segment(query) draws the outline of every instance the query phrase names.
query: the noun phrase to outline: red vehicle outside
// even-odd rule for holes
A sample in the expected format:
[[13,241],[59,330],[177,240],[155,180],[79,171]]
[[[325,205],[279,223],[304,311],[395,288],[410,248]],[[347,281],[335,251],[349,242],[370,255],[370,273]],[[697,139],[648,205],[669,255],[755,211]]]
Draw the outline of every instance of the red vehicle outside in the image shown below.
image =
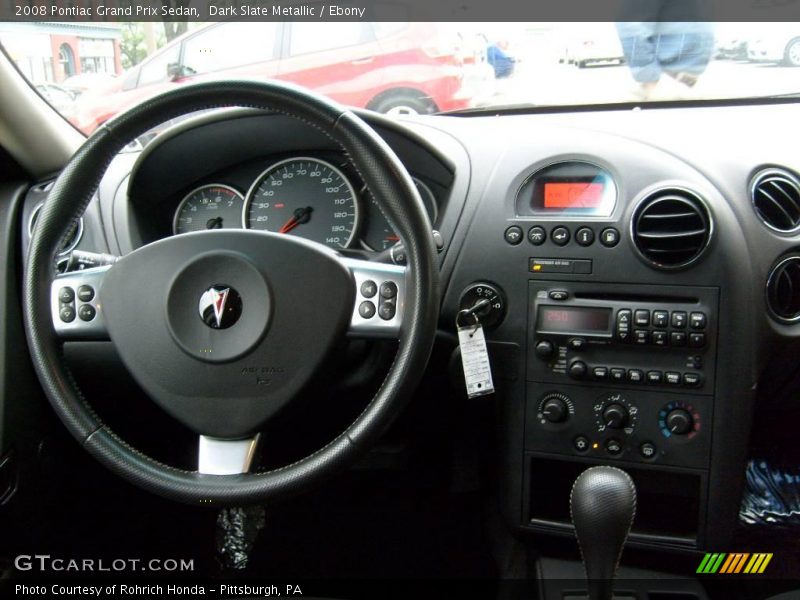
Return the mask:
[[464,86],[465,59],[459,37],[434,24],[400,23],[224,22],[185,34],[114,81],[80,95],[75,116],[70,120],[87,135],[112,116],[145,99],[177,85],[211,79],[256,78],[285,80],[307,87],[344,104],[394,114],[429,113],[469,108],[471,95]]

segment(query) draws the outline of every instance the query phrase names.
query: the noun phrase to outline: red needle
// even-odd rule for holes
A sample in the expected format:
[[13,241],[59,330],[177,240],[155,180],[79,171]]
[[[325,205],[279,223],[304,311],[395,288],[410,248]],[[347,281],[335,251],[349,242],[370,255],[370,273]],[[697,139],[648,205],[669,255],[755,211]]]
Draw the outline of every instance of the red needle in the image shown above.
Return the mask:
[[307,223],[310,219],[310,217],[313,207],[310,206],[306,207],[302,207],[295,210],[292,217],[277,231],[280,233],[287,233],[300,224]]
[[280,233],[287,233],[297,226],[299,224],[299,220],[293,216],[277,231]]

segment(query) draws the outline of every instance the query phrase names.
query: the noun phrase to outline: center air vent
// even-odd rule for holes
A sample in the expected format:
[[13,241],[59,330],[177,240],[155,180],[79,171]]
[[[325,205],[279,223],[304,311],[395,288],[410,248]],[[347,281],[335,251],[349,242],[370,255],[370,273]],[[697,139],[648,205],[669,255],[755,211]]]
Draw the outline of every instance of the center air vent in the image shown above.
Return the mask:
[[634,213],[632,225],[632,235],[634,243],[644,258],[654,266],[665,269],[673,269],[687,266],[697,260],[708,245],[712,230],[711,219],[705,206],[698,196],[686,190],[678,189],[664,189],[651,194],[641,202]]
[[797,178],[785,171],[776,169],[769,169],[757,174],[752,183],[751,197],[754,208],[757,214],[766,225],[780,232],[790,232],[800,228],[800,182]]
[[795,322],[800,321],[800,256],[793,255],[784,258],[772,269],[767,284],[767,304],[773,316],[784,322]]

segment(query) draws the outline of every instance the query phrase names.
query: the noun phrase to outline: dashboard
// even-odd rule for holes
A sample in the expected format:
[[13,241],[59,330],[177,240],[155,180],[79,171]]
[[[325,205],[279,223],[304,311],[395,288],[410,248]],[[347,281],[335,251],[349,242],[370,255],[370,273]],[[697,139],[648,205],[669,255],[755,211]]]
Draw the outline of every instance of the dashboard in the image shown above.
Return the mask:
[[[577,474],[590,464],[620,464],[633,476],[639,490],[639,512],[631,539],[634,545],[690,550],[723,546],[737,517],[753,415],[759,405],[759,383],[778,346],[800,339],[800,253],[800,159],[785,129],[798,121],[796,103],[765,106],[698,107],[470,117],[423,117],[399,121],[363,112],[363,116],[392,148],[412,175],[440,244],[442,344],[459,357],[452,340],[457,314],[483,297],[491,300],[479,316],[485,330],[497,393],[484,401],[493,402],[498,421],[498,494],[506,521],[521,534],[570,535],[568,492]],[[287,117],[248,110],[226,110],[197,116],[164,132],[142,150],[123,152],[111,165],[70,247],[121,256],[154,240],[201,230],[247,228],[300,236],[368,261],[399,243],[396,234],[342,151],[317,131]],[[30,189],[23,214],[23,246],[47,191],[47,182]]]

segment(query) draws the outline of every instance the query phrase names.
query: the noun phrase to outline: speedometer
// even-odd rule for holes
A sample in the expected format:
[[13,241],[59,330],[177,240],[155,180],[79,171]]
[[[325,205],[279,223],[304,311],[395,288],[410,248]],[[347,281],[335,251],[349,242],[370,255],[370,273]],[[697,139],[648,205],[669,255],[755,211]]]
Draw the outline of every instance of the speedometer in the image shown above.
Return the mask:
[[334,248],[344,248],[352,243],[357,229],[359,217],[358,203],[353,186],[342,172],[332,164],[316,158],[298,157],[281,161],[271,166],[256,179],[246,198],[243,214],[243,225],[247,228],[298,236],[321,243]]
[[176,210],[173,222],[173,234],[180,234],[190,232],[218,229],[241,228],[240,217],[244,201],[242,195],[236,190],[228,186],[220,184],[211,184],[197,188],[184,197]]

